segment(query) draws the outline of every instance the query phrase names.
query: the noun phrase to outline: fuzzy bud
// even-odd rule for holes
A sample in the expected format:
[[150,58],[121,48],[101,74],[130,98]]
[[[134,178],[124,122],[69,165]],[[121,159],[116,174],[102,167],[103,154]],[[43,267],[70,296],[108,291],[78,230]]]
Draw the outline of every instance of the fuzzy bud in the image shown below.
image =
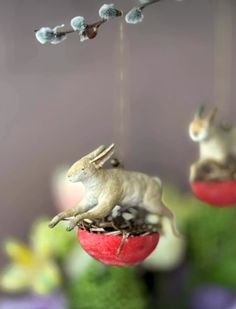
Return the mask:
[[86,34],[85,32],[81,33],[80,34],[80,42],[83,42],[89,39],[89,38]]
[[53,40],[52,39],[50,43],[55,45],[61,43],[63,41],[67,38],[65,34],[63,34],[57,33],[57,30],[64,27],[64,24],[62,24],[62,25],[54,27],[53,31],[55,35],[54,39]]
[[126,14],[125,19],[127,23],[132,24],[136,24],[143,21],[144,16],[141,9],[137,7],[136,7],[132,9]]
[[37,31],[36,31],[35,35],[37,40],[42,44],[44,44],[50,42],[54,39],[55,35],[54,31],[52,31],[54,30],[48,27],[43,27],[41,28]]
[[37,40],[42,44],[50,43],[53,44],[58,44],[66,39],[66,35],[65,35],[58,33],[57,34],[57,29],[58,29],[65,26],[63,25],[59,26],[56,26],[56,27],[52,29],[48,27],[43,27],[36,31],[35,35]]
[[105,20],[109,20],[122,15],[122,12],[119,10],[115,8],[114,4],[104,4],[99,10],[99,15],[101,18],[101,19]]
[[70,23],[72,28],[76,31],[83,32],[85,29],[87,25],[85,22],[85,18],[82,16],[77,16],[73,18]]

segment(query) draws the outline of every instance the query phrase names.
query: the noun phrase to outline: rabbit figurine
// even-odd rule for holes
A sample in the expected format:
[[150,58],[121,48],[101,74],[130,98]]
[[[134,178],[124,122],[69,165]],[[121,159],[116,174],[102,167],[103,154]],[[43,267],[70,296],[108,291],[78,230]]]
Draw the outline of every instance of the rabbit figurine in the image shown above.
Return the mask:
[[215,123],[215,117],[217,112],[217,108],[214,108],[209,114],[204,116],[204,107],[202,106],[196,114],[193,120],[190,124],[189,129],[189,133],[190,137],[194,142],[198,142],[200,146],[200,156],[199,161],[191,166],[190,179],[193,180],[197,172],[197,168],[202,164],[206,165],[208,161],[212,164],[214,161],[214,166],[219,165],[217,169],[222,170],[222,165],[227,167],[228,162],[232,162],[236,160],[236,128],[229,126],[228,127],[218,126]]
[[168,217],[171,222],[173,233],[179,235],[176,229],[175,224],[174,216],[170,209],[165,206],[162,200],[162,188],[161,181],[156,177],[152,177],[142,173],[128,171],[118,168],[106,169],[102,169],[103,164],[110,159],[114,152],[114,144],[111,144],[109,147],[101,146],[92,152],[88,154],[72,165],[67,174],[69,181],[74,182],[82,182],[85,187],[86,191],[85,197],[72,209],[67,210],[59,214],[52,219],[49,226],[54,227],[60,221],[69,217],[74,217],[70,222],[67,230],[72,230],[82,219],[99,219],[104,218],[112,212],[113,208],[117,205],[125,208],[135,206],[142,207],[157,216],[157,221],[162,217]]

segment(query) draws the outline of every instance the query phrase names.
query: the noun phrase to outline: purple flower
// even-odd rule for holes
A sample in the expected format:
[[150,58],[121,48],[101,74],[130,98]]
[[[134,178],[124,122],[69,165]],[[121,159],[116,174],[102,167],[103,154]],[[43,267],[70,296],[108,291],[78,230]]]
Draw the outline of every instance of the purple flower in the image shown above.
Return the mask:
[[0,309],[67,309],[66,302],[64,298],[61,294],[52,294],[54,295],[42,296],[30,295],[22,297],[14,297],[0,300]]
[[203,286],[196,289],[193,294],[190,308],[193,309],[230,309],[235,308],[231,306],[235,303],[236,299],[236,295],[232,292],[229,290],[225,288],[214,286]]

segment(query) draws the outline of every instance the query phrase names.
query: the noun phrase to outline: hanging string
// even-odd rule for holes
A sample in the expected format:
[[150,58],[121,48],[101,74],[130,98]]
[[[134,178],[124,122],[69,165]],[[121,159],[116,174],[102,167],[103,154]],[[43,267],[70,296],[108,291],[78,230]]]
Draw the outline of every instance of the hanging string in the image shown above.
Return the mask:
[[118,62],[118,88],[116,104],[115,113],[116,124],[115,125],[115,131],[117,147],[118,157],[121,162],[124,162],[127,152],[128,130],[129,132],[128,126],[128,122],[129,106],[127,90],[127,72],[126,59],[125,50],[126,48],[125,43],[125,39],[124,24],[121,20],[119,28],[119,44],[118,53],[119,51],[118,57],[119,61]]
[[225,121],[229,117],[230,113],[231,94],[232,82],[231,76],[232,58],[232,37],[233,33],[232,28],[232,9],[231,0],[217,0],[217,6],[215,20],[215,44],[214,48],[215,52],[214,65],[214,74],[215,78],[214,87],[214,104],[218,106],[223,120],[225,117]]

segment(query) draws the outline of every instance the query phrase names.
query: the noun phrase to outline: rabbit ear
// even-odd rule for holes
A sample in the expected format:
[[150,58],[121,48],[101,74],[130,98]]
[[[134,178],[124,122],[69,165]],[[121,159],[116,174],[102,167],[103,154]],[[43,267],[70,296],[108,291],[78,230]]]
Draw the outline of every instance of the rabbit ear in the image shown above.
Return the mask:
[[107,148],[106,147],[105,145],[100,145],[99,147],[87,155],[90,159],[94,159],[96,157]]
[[203,115],[205,110],[205,106],[202,104],[198,109],[196,113],[195,114],[195,119],[201,118]]
[[110,159],[114,152],[114,150],[115,144],[112,144],[101,153],[89,162],[91,163],[95,163],[94,164],[97,168],[101,168],[106,161]]
[[213,109],[209,114],[207,118],[208,118],[209,122],[213,122],[215,118],[216,114],[218,110],[216,106],[214,109],[213,107]]

